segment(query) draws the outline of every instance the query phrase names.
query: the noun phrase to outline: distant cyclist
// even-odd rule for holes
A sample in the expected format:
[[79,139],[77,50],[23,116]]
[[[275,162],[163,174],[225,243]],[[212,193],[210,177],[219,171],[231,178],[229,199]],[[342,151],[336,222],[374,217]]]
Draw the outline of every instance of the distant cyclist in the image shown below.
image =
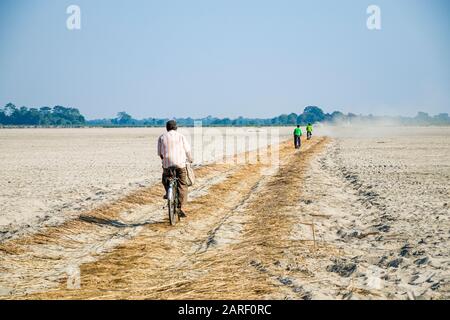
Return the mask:
[[299,125],[298,124],[296,129],[295,127],[294,134],[294,141],[295,149],[300,149],[301,145],[301,141],[302,131]]
[[[188,195],[187,174],[186,164],[188,161],[192,163],[191,148],[185,136],[177,132],[177,125],[175,120],[171,120],[166,123],[166,128],[167,132],[161,135],[158,140],[158,154],[162,161],[163,170],[162,179],[163,184],[167,194],[169,179],[171,176],[172,169],[174,169],[178,178],[178,182],[180,217],[187,217],[181,208],[186,203]],[[167,198],[166,194],[163,198]]]
[[306,127],[307,135],[307,139],[310,140],[312,136],[312,134],[313,128],[311,123],[307,123],[309,124]]

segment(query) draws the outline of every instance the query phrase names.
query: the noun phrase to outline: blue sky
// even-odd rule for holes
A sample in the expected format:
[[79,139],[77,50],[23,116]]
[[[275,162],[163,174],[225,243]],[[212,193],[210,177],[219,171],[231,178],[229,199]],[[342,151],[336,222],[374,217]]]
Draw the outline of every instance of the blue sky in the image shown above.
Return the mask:
[[[210,115],[222,117],[272,117],[282,113],[299,112],[307,105],[317,105],[328,111],[338,110],[363,114],[414,115],[419,109],[433,114],[450,111],[450,2],[443,0],[347,0],[287,1],[241,0],[189,1],[39,0],[0,0],[0,106],[12,101],[18,106],[49,106],[60,105],[76,107],[89,118],[113,117],[119,111],[126,110],[135,117],[200,117]],[[381,7],[382,30],[372,32],[366,28],[366,9],[371,3]],[[69,31],[66,27],[66,9],[71,3],[81,7],[81,30]]]

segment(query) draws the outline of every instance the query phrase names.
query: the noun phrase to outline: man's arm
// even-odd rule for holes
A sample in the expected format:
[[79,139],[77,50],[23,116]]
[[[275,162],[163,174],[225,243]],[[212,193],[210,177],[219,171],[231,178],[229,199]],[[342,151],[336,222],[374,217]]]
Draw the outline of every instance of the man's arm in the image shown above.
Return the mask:
[[162,150],[162,144],[161,137],[158,138],[157,152],[158,156],[162,159],[161,160],[163,159]]

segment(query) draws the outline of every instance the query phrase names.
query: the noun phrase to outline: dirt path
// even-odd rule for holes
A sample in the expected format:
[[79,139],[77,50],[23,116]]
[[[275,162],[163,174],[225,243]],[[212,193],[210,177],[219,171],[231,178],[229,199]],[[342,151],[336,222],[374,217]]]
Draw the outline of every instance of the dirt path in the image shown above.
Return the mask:
[[[311,158],[319,152],[328,139],[318,138],[304,144],[301,152],[293,152],[289,142],[282,145],[280,149],[281,167],[274,169],[262,164],[231,166],[212,166],[201,169],[198,174],[205,179],[200,180],[187,209],[191,216],[175,227],[170,227],[162,209],[161,191],[159,186],[128,197],[122,201],[87,215],[82,219],[71,222],[63,228],[24,240],[2,246],[2,267],[7,262],[12,266],[7,271],[14,275],[13,269],[28,270],[13,280],[15,297],[32,298],[71,299],[162,298],[167,299],[190,298],[252,298],[257,299],[272,298],[309,298],[310,294],[287,278],[285,271],[280,272],[278,265],[288,257],[293,249],[305,252],[316,250],[311,239],[292,237],[293,226],[301,222],[301,212],[292,213],[289,209],[298,204],[302,191],[301,185],[305,170]],[[81,281],[80,289],[67,289],[67,262],[80,267]],[[105,243],[100,241],[93,241],[92,237],[105,238],[113,244],[100,246],[100,250],[95,251],[91,243]],[[151,221],[141,220],[151,209],[161,212]],[[69,257],[63,252],[70,252],[72,247],[77,254]],[[80,242],[80,233],[89,239]],[[79,250],[89,243],[89,250]],[[30,290],[30,283],[35,283],[35,290]],[[49,274],[38,270],[54,270]],[[73,230],[80,231],[68,238]],[[55,288],[55,281],[61,284]],[[32,257],[37,250],[38,255]]]

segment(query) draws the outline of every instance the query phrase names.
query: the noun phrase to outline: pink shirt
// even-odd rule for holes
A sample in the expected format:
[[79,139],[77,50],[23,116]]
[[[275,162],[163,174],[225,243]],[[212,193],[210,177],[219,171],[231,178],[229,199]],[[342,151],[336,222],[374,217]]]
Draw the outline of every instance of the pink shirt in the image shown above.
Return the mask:
[[191,148],[185,136],[179,133],[175,130],[172,130],[161,135],[158,140],[158,156],[162,157],[162,164],[163,168],[168,168],[174,166],[181,168],[185,167],[187,160],[191,160]]

